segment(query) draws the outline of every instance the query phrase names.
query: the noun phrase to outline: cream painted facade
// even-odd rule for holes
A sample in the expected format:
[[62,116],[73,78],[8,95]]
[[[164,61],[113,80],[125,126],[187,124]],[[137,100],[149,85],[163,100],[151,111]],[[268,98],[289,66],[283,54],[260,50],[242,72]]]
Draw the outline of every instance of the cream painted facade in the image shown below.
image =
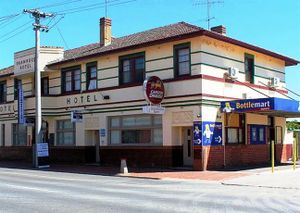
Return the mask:
[[[222,138],[225,139],[225,115],[220,112],[220,101],[250,98],[277,97],[286,98],[285,81],[285,61],[274,57],[206,36],[196,36],[191,38],[161,43],[129,50],[78,59],[60,64],[46,67],[42,73],[42,77],[49,77],[49,96],[42,96],[42,110],[43,120],[48,122],[48,134],[54,134],[54,146],[57,146],[57,121],[64,120],[70,120],[71,111],[78,110],[83,113],[83,123],[75,123],[75,140],[74,147],[94,146],[99,140],[102,147],[121,147],[127,144],[111,145],[109,118],[116,116],[143,115],[142,109],[147,103],[144,97],[142,85],[124,87],[119,84],[119,57],[142,52],[145,54],[145,77],[152,76],[157,76],[164,81],[165,89],[165,98],[162,103],[166,110],[162,117],[162,144],[147,144],[151,146],[183,146],[186,140],[183,135],[186,128],[193,129],[193,121],[202,121],[223,122]],[[5,139],[4,144],[8,147],[13,146],[12,124],[17,122],[18,110],[18,101],[14,99],[14,78],[22,79],[25,101],[25,116],[34,118],[35,106],[33,72],[30,71],[0,78],[7,83],[7,103],[0,105],[0,126],[4,124],[4,129],[0,129],[1,140]],[[174,78],[174,45],[190,43],[190,76],[183,78]],[[81,75],[81,91],[75,94],[62,94],[62,69],[80,65]],[[91,62],[97,62],[97,90],[89,92],[86,88],[86,65]],[[245,68],[244,59],[246,53],[254,56],[254,84],[245,83]],[[248,112],[245,117],[246,125],[251,124],[268,125],[268,116]],[[285,118],[281,117],[275,117],[275,126],[282,126],[282,144],[288,144],[292,142],[286,137]],[[45,55],[43,62],[43,67],[53,60],[62,58],[62,50],[58,48],[49,50],[47,54],[54,52],[54,56]],[[239,68],[237,81],[231,82],[225,80],[230,67]],[[272,77],[280,77],[280,86],[274,90],[270,89],[269,85]],[[27,126],[27,145],[31,145],[32,133],[32,126]],[[100,138],[100,129],[105,129],[106,135]],[[142,146],[146,144],[131,144],[130,146]],[[247,145],[248,134],[246,130],[245,140]],[[109,96],[109,99],[104,99],[103,96]]]

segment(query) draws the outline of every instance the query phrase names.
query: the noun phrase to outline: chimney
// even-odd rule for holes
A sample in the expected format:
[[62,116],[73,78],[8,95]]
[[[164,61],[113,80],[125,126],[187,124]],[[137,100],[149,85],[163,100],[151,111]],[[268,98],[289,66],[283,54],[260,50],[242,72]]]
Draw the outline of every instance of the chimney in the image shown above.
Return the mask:
[[111,19],[104,17],[100,19],[100,46],[106,46],[111,44],[112,37],[111,28]]
[[211,30],[212,31],[220,34],[226,36],[226,29],[223,25],[219,25],[219,26],[212,27]]

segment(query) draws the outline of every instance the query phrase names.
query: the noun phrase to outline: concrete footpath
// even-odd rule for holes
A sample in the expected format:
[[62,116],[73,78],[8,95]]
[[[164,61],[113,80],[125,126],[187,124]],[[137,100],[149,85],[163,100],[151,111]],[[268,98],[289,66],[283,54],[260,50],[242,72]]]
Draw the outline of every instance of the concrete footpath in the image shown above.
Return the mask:
[[[76,165],[58,164],[50,165],[50,168],[45,169],[41,169],[41,171],[59,172],[83,174],[94,175],[136,178],[142,178],[159,180],[163,180],[165,179],[170,180],[193,181],[210,181],[220,183],[226,185],[234,185],[258,187],[281,188],[295,189],[300,190],[300,163],[299,161],[295,171],[294,172],[291,165],[277,166],[274,173],[271,172],[271,168],[242,169],[233,171],[229,170],[219,171],[196,171],[177,168],[178,169],[150,169],[144,168],[140,169],[129,168],[129,174],[120,174],[120,168],[116,167],[105,167],[97,165]],[[22,162],[4,162],[0,161],[0,167],[5,168],[13,168],[31,170],[38,170],[33,168],[31,164]]]
[[263,169],[254,171],[247,171],[252,174],[251,175],[240,177],[222,181],[222,184],[227,185],[247,186],[252,187],[278,188],[283,189],[291,189],[300,190],[300,166],[298,165],[297,164],[296,170],[293,170],[291,165],[287,166],[277,167],[276,168],[273,174],[270,169],[266,170]]

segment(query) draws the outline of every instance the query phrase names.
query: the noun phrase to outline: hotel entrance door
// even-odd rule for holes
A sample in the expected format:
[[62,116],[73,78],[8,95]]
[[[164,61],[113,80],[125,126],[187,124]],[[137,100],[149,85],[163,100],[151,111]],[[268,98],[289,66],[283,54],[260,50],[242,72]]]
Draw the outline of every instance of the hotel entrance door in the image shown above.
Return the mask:
[[193,136],[192,127],[187,127],[189,128],[184,128],[182,129],[183,149],[183,162],[184,166],[192,166],[193,164]]

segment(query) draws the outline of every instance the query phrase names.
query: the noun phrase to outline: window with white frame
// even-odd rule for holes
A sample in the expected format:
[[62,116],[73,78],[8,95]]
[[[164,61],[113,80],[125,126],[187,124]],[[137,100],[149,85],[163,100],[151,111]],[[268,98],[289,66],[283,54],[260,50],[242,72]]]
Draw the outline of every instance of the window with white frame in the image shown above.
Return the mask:
[[58,120],[57,123],[57,131],[56,129],[57,135],[57,145],[75,145],[75,124],[70,121],[72,120]]
[[87,79],[86,84],[87,82],[86,86],[86,89],[89,90],[93,90],[97,89],[97,63],[95,62],[91,63],[90,63],[86,65],[86,75]]
[[27,144],[27,127],[21,124],[12,124],[13,128],[13,145],[16,146],[26,146]]
[[65,68],[62,71],[62,92],[64,93],[73,92],[77,92],[81,90],[81,73],[80,66],[75,66],[77,67]]
[[2,81],[1,83],[0,81],[0,103],[5,103],[7,100],[7,88],[6,81]]
[[111,117],[109,120],[110,144],[114,145],[127,144],[134,144],[138,145],[143,144],[149,144],[160,145],[163,143],[162,136],[162,115],[132,115],[130,116],[125,116]]

